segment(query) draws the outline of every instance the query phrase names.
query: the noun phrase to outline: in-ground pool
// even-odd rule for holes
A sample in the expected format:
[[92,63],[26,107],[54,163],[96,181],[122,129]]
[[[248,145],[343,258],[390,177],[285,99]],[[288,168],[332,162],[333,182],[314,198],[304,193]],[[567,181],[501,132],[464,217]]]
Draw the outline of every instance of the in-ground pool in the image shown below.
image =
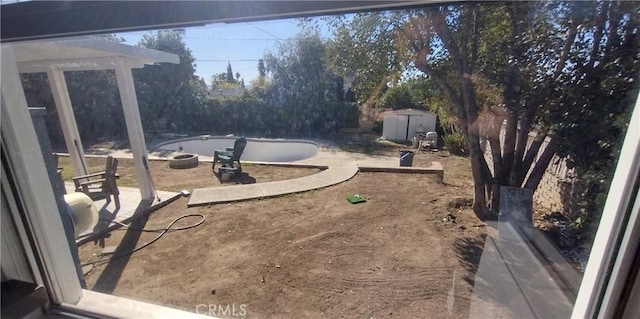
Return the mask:
[[[318,152],[318,145],[311,141],[301,140],[279,139],[247,138],[247,144],[240,160],[245,161],[274,162],[287,162],[296,161],[312,157]],[[215,136],[204,135],[193,137],[183,138],[169,141],[158,144],[157,148],[170,151],[179,151],[212,157],[214,150],[224,150],[228,147],[233,147],[235,140],[239,137]]]

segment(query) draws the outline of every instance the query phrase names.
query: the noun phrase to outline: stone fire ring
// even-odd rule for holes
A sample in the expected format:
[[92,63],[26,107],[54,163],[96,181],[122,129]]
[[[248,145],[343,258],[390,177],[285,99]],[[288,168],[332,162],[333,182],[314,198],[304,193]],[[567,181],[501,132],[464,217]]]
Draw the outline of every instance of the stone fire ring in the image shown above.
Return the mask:
[[198,159],[198,155],[192,154],[183,154],[185,155],[180,155],[176,156],[171,159],[169,164],[170,168],[177,169],[185,169],[197,167],[199,163]]

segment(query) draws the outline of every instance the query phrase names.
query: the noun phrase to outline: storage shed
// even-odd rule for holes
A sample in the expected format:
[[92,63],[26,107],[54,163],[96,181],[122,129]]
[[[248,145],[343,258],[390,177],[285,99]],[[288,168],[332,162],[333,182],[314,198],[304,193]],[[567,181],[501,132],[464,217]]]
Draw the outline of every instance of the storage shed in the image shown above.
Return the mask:
[[402,109],[398,110],[388,111],[384,113],[383,124],[383,137],[388,140],[399,141],[411,141],[415,135],[417,130],[421,125],[425,132],[434,131],[436,130],[436,124],[437,114],[427,111],[411,109]]

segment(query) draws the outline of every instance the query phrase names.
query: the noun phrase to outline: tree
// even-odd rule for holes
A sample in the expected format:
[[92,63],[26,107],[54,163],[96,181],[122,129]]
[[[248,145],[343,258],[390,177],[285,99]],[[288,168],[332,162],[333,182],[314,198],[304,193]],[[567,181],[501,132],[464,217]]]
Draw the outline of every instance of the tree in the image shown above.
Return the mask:
[[279,124],[285,129],[284,134],[289,135],[302,135],[309,136],[313,133],[333,133],[345,123],[344,119],[350,108],[341,101],[337,88],[341,88],[337,76],[328,69],[324,59],[325,45],[316,33],[300,34],[295,38],[287,41],[279,46],[276,53],[270,53],[264,56],[265,69],[270,75],[271,82],[265,94],[266,102],[273,106],[273,110],[283,122]]
[[229,61],[227,68],[227,70],[226,81],[230,83],[234,83],[235,81],[234,75],[232,69],[230,62]]
[[[636,2],[597,2],[585,7],[575,13],[575,20],[586,19],[585,15],[592,11],[597,19],[584,23],[570,33],[576,32],[572,51],[568,58],[573,67],[572,77],[567,79],[573,84],[566,87],[563,93],[569,97],[555,107],[544,111],[541,117],[557,134],[557,154],[569,158],[569,164],[576,167],[577,174],[580,178],[581,194],[578,210],[572,217],[577,228],[589,230],[579,232],[581,241],[591,239],[583,234],[593,235],[597,226],[621,144],[621,139],[629,124],[629,115],[638,94],[640,73],[640,5]],[[553,118],[563,118],[560,123]],[[600,45],[591,45],[592,41]],[[582,26],[589,26],[586,30]]]
[[[335,74],[342,77],[349,75],[356,76],[353,85],[357,102],[361,104],[366,103],[373,104],[384,91],[387,83],[391,81],[397,81],[403,71],[403,67],[399,62],[399,56],[394,54],[393,40],[396,36],[394,28],[394,21],[403,13],[390,11],[392,12],[375,12],[358,14],[356,18],[351,19],[341,16],[334,16],[321,19],[334,29],[332,38],[327,42],[325,57],[329,69]],[[303,27],[307,30],[313,30],[319,26],[313,19],[303,20]]]
[[189,130],[197,124],[186,115],[202,112],[206,95],[198,80],[194,80],[195,60],[190,50],[186,46],[179,31],[165,30],[145,35],[138,45],[148,48],[177,54],[180,58],[180,64],[163,64],[136,70],[134,70],[134,75],[142,121],[146,130]]
[[221,72],[223,73],[220,73],[212,75],[211,80],[211,89],[214,90],[220,88],[222,83],[226,83],[227,73],[225,72]]
[[262,98],[264,98],[268,85],[267,77],[267,73],[264,61],[264,59],[259,59],[257,67],[258,73],[258,77],[255,79],[250,81],[251,85],[251,89],[253,93]]
[[265,78],[267,74],[266,68],[263,59],[259,59],[258,66],[259,77],[261,78]]
[[[595,118],[604,115],[601,109],[578,94],[580,86],[589,89],[603,79],[598,75],[619,73],[627,75],[630,83],[637,83],[637,76],[638,44],[638,4],[621,2],[514,2],[510,3],[477,3],[429,6],[425,9],[361,14],[355,16],[349,26],[354,30],[335,29],[334,34],[340,43],[337,47],[349,47],[354,51],[342,56],[339,66],[363,64],[374,43],[396,58],[381,61],[401,61],[405,73],[416,71],[436,83],[442,96],[455,112],[458,126],[468,143],[474,183],[474,210],[481,218],[486,216],[488,198],[497,213],[500,186],[536,188],[550,160],[556,152],[560,140],[576,140],[575,122],[567,126],[556,113],[560,109],[565,114],[589,114]],[[489,141],[493,163],[491,170],[484,158],[481,143],[485,138]],[[612,108],[614,116],[625,113],[627,102],[619,101]],[[610,84],[602,90],[592,90],[590,95],[608,99]],[[388,75],[397,74],[398,66],[383,62]],[[371,29],[357,30],[358,26],[367,29],[365,21],[376,21]],[[545,137],[550,139],[549,147],[540,150]],[[530,143],[528,136],[534,129],[538,136]],[[585,119],[580,116],[576,116],[577,122]],[[627,58],[628,62],[621,60],[620,56]],[[347,18],[337,17],[333,21]]]
[[380,97],[376,105],[380,107],[396,109],[410,108],[417,109],[429,109],[427,102],[437,94],[437,87],[435,87],[435,83],[432,83],[424,78],[420,77],[406,80],[393,85],[384,92]]

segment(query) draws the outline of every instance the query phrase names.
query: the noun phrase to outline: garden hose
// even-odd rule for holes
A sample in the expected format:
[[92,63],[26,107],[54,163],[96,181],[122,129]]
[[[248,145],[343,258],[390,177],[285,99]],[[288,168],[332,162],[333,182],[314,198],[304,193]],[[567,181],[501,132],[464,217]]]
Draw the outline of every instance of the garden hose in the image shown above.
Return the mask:
[[[117,221],[110,221],[120,225],[128,230],[143,232],[158,232],[159,234],[152,240],[128,252],[123,253],[114,255],[110,257],[80,264],[81,266],[92,265],[100,264],[108,262],[112,260],[130,255],[152,244],[158,240],[164,235],[169,232],[192,229],[200,225],[205,221],[206,217],[201,214],[185,214],[175,219],[165,227],[160,229],[140,229],[132,228],[125,224]],[[197,222],[193,224],[176,228],[172,228],[173,225],[182,219],[191,217],[200,217],[201,219]],[[100,220],[108,221],[109,220],[101,219]]]

